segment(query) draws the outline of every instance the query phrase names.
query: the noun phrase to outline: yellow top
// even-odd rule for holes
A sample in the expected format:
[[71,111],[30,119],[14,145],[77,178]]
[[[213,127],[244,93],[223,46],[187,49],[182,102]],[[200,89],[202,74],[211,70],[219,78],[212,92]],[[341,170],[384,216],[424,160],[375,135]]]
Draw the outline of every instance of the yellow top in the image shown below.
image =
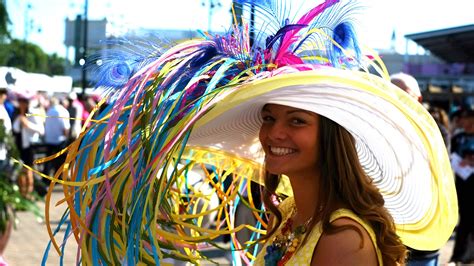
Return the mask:
[[[311,264],[312,257],[316,246],[322,233],[321,223],[317,223],[311,232],[309,237],[304,245],[299,248],[291,257],[285,265],[304,265],[306,266]],[[343,217],[352,219],[361,225],[368,233],[377,253],[378,264],[383,265],[381,253],[377,246],[376,241],[375,234],[371,227],[365,222],[350,210],[346,209],[338,209],[331,214],[330,222]],[[279,208],[283,216],[283,221],[281,226],[275,233],[279,234],[285,221],[290,217],[287,216],[291,215],[291,210],[294,203],[294,197],[289,197],[280,204]],[[266,247],[273,242],[270,240],[263,246],[254,263],[255,266],[265,265],[264,257],[266,254]]]

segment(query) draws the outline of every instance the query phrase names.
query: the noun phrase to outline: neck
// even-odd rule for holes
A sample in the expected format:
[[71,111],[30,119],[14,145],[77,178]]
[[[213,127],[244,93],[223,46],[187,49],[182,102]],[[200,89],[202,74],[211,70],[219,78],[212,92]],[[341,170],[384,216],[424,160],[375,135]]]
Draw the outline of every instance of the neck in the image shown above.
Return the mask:
[[319,206],[319,174],[311,173],[313,174],[308,174],[290,177],[290,180],[294,196],[297,212],[294,218],[295,223],[297,225],[306,223],[310,218],[314,216],[314,213],[316,206]]

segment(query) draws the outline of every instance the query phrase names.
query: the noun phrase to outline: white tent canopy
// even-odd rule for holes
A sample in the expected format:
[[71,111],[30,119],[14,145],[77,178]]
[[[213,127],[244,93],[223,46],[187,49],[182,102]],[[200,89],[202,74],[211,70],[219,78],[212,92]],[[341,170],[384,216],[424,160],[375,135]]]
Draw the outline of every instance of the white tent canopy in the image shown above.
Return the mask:
[[[33,73],[28,73],[16,68],[10,67],[0,67],[0,87],[3,86],[8,88],[14,91],[23,91],[36,92],[41,91],[46,92],[50,94],[59,93],[68,93],[72,91],[73,80],[72,77],[66,76],[49,76],[45,74]],[[6,79],[7,75],[11,75],[14,80],[16,80],[14,84],[11,84],[11,79],[8,83]]]

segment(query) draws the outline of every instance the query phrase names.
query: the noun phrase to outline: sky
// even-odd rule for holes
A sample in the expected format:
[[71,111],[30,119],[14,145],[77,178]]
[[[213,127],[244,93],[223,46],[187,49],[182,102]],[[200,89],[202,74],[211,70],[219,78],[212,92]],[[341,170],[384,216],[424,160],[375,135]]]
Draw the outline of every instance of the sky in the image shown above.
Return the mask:
[[[363,7],[357,19],[357,28],[360,38],[366,46],[376,49],[389,49],[392,44],[392,32],[396,32],[396,51],[403,54],[408,49],[409,54],[424,51],[412,42],[406,42],[404,35],[465,25],[474,24],[474,16],[472,12],[472,0],[358,0]],[[88,0],[88,18],[98,20],[106,18],[108,22],[107,29],[107,34],[119,35],[139,29],[198,29],[205,30],[210,29],[214,31],[222,31],[229,28],[231,21],[230,8],[231,0],[124,0]],[[74,19],[78,13],[83,15],[85,0],[6,0],[7,8],[11,22],[10,28],[14,37],[27,40],[41,46],[48,54],[55,53],[65,57],[67,49],[64,44],[65,26],[65,18]],[[322,0],[307,0],[301,1],[306,10],[318,4]],[[209,22],[209,10],[210,2],[216,3]],[[295,0],[291,0],[293,6],[297,6]],[[27,31],[24,26],[28,24]]]

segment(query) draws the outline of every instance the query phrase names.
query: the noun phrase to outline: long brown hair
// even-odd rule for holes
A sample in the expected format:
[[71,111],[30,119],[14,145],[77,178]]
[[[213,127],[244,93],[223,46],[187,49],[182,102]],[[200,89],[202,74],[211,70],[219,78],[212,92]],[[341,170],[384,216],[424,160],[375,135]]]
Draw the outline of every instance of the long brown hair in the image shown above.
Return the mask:
[[[326,117],[320,116],[320,135],[320,165],[321,171],[319,199],[320,205],[315,207],[312,221],[308,228],[313,228],[321,220],[323,232],[327,234],[333,234],[351,228],[361,234],[360,230],[353,226],[335,226],[330,223],[330,216],[334,210],[334,206],[326,203],[341,203],[351,210],[371,226],[375,233],[378,248],[381,252],[383,263],[389,265],[404,264],[406,253],[406,247],[402,244],[400,239],[395,232],[395,225],[393,219],[384,206],[384,199],[373,183],[371,178],[367,176],[359,162],[354,137],[344,128]],[[263,239],[269,239],[282,223],[282,215],[271,199],[276,195],[275,191],[280,180],[279,176],[267,173],[265,177],[265,188],[263,198],[266,207],[275,216],[275,224]]]

